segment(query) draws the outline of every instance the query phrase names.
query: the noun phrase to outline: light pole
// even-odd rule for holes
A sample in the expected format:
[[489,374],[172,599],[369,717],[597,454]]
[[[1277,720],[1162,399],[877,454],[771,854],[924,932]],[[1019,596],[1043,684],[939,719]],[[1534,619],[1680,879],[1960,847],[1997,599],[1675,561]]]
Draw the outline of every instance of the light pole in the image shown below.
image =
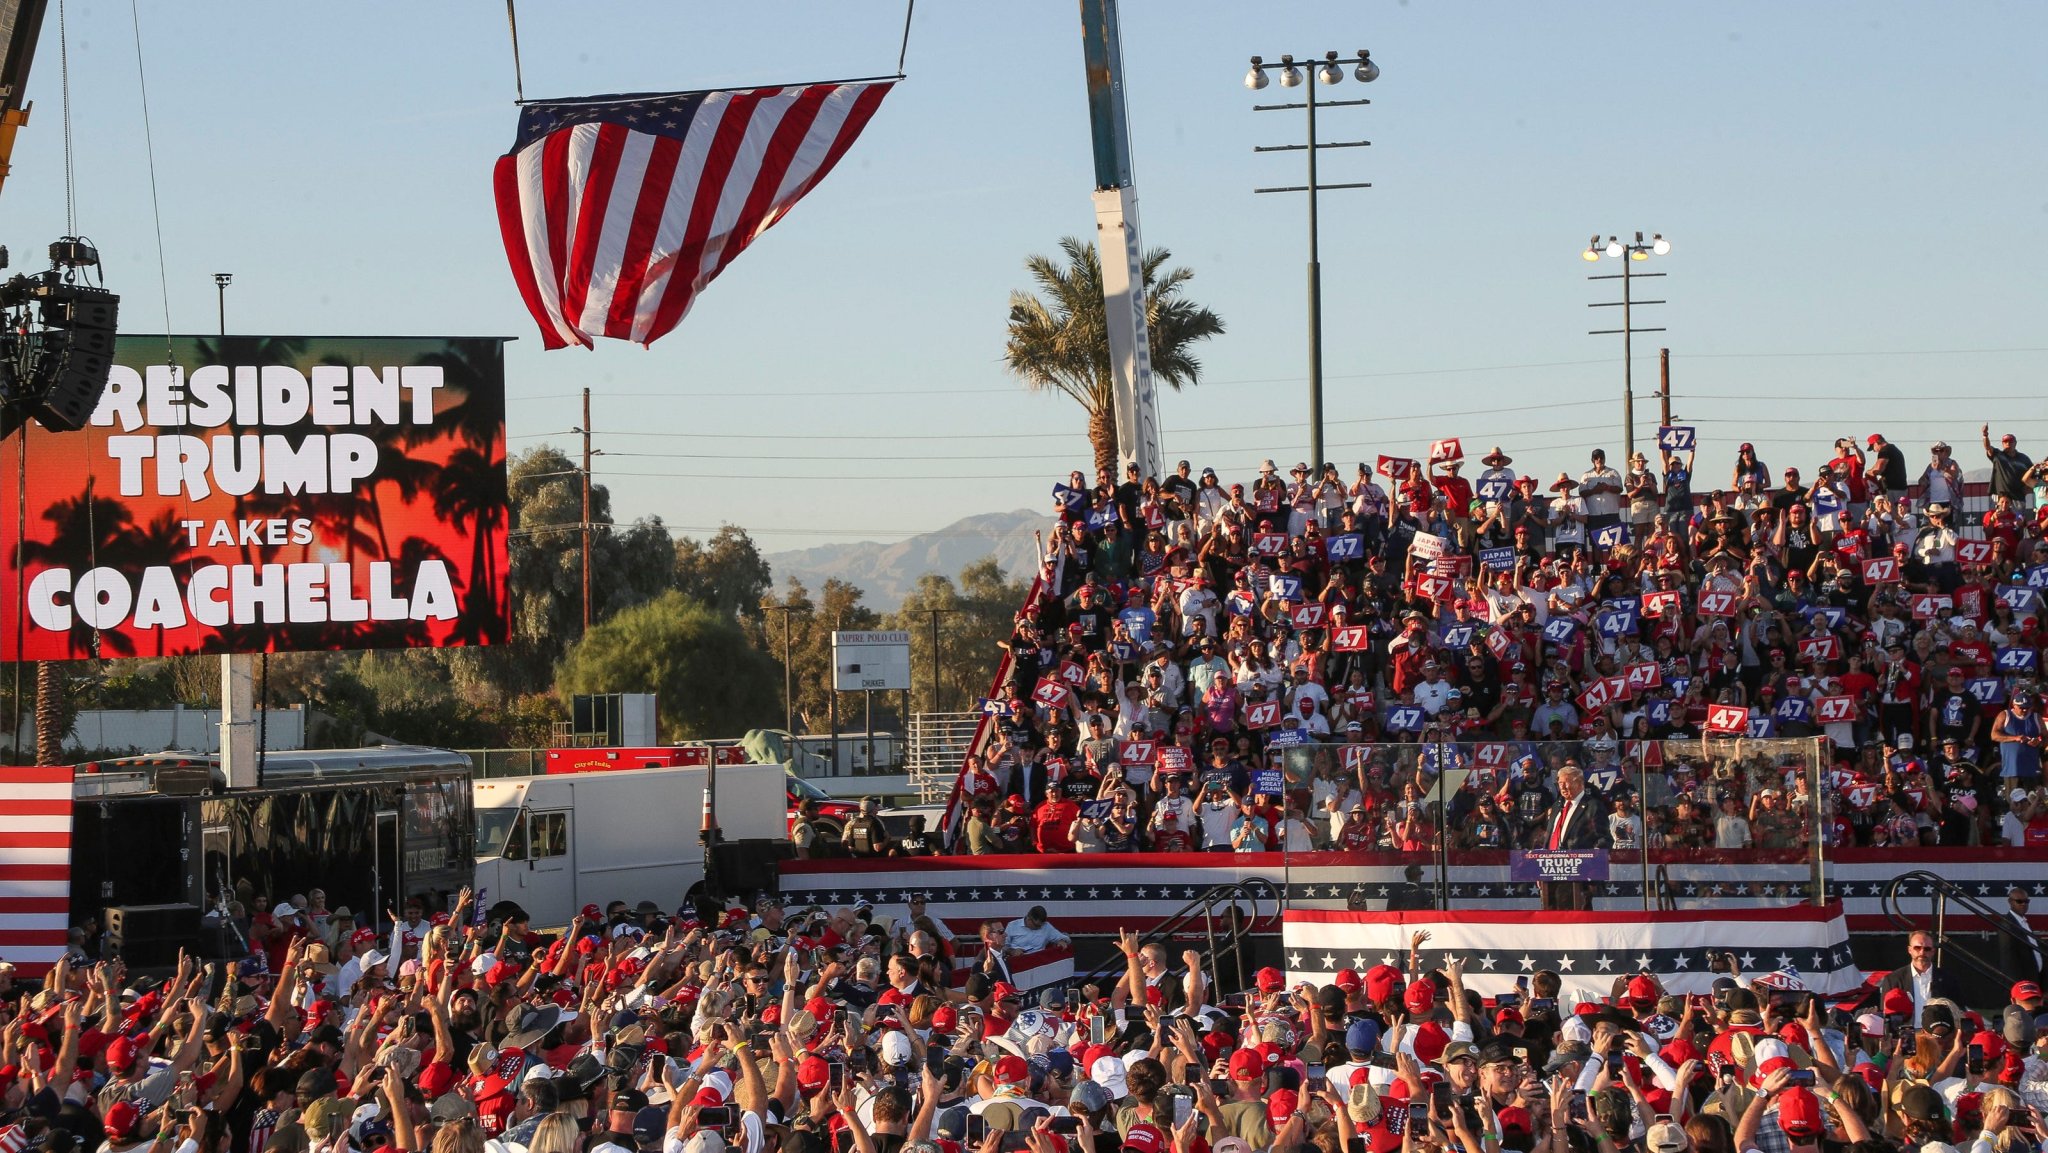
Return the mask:
[[785,730],[793,739],[796,735],[793,720],[793,687],[790,613],[798,611],[798,606],[790,604],[770,605],[769,610],[783,614],[783,662],[784,666]]
[[932,684],[931,695],[931,711],[935,714],[939,712],[941,700],[940,617],[944,614],[949,614],[964,611],[957,608],[943,608],[927,607],[916,610],[929,614],[932,650],[931,665]]
[[1590,263],[1597,262],[1604,256],[1622,260],[1622,273],[1589,275],[1588,280],[1622,280],[1623,295],[1621,301],[1593,302],[1588,307],[1621,307],[1623,319],[1621,328],[1589,331],[1592,335],[1622,334],[1624,338],[1623,461],[1631,460],[1634,450],[1632,367],[1632,335],[1639,332],[1664,332],[1664,327],[1633,328],[1631,320],[1633,306],[1662,305],[1664,300],[1633,300],[1631,288],[1633,277],[1663,277],[1664,272],[1632,274],[1633,263],[1669,253],[1671,245],[1659,232],[1646,242],[1641,231],[1637,231],[1632,242],[1626,242],[1611,234],[1602,245],[1597,233],[1593,235],[1587,248],[1581,253],[1582,259]]
[[214,273],[214,279],[217,289],[219,312],[219,335],[226,336],[225,317],[225,291],[232,280],[232,273]]
[[[1307,285],[1310,463],[1318,476],[1325,461],[1323,436],[1318,191],[1371,187],[1369,182],[1318,183],[1318,150],[1369,146],[1370,141],[1321,142],[1316,137],[1317,84],[1334,86],[1343,80],[1345,66],[1355,66],[1353,76],[1363,84],[1377,79],[1380,70],[1363,48],[1355,57],[1342,59],[1336,51],[1325,52],[1322,62],[1313,66],[1314,74],[1306,83],[1293,55],[1282,55],[1278,64],[1266,64],[1261,56],[1252,56],[1244,84],[1255,92],[1269,86],[1268,70],[1276,71],[1281,88],[1304,87],[1304,102],[1254,106],[1254,111],[1306,109],[1306,134],[1305,144],[1254,146],[1254,152],[1306,151],[1307,159],[1305,185],[1255,188],[1257,194],[1307,192],[1309,253]],[[1322,107],[1367,105],[1370,99],[1322,101]]]

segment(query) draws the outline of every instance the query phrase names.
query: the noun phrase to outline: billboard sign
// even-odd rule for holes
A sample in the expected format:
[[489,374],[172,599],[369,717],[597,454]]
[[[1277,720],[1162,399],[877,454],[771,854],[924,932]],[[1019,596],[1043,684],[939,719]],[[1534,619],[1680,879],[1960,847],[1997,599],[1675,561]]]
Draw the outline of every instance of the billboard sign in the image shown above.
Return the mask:
[[490,644],[508,637],[503,355],[499,338],[206,337],[119,336],[108,388],[85,429],[57,434],[33,423],[0,449],[0,500],[20,549],[0,548],[0,658],[24,660]]

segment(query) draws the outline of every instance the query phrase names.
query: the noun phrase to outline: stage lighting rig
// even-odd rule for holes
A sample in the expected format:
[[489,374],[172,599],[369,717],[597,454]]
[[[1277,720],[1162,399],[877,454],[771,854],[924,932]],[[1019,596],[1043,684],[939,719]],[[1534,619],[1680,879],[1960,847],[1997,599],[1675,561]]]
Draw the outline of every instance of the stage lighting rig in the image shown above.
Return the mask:
[[[97,286],[85,282],[85,270],[100,268],[97,250],[82,237],[63,237],[49,245],[50,268],[33,276],[18,274],[0,284],[0,317],[5,317],[5,331],[0,333],[0,440],[17,432],[32,416],[53,431],[75,431],[87,423],[107,385],[116,336],[119,296],[105,289],[103,278]],[[7,266],[6,250],[0,247],[0,270]]]

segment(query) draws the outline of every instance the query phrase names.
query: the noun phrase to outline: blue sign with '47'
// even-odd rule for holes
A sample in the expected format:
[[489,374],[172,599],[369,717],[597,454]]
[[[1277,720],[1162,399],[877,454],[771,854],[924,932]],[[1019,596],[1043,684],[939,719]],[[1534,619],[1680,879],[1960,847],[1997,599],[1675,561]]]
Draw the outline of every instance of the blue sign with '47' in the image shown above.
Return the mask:
[[1334,535],[1325,541],[1327,559],[1333,562],[1354,561],[1363,559],[1364,551],[1363,535],[1355,533]]
[[2007,647],[1998,650],[1993,664],[2001,673],[2010,674],[2028,673],[2034,671],[2038,665],[2038,650],[2026,647]]
[[1601,610],[1596,617],[1596,626],[1603,637],[1617,637],[1633,633],[1637,626],[1637,611],[1633,605],[1626,605]]
[[1389,731],[1400,732],[1420,732],[1424,725],[1426,716],[1425,710],[1416,706],[1401,706],[1388,710],[1386,727]]

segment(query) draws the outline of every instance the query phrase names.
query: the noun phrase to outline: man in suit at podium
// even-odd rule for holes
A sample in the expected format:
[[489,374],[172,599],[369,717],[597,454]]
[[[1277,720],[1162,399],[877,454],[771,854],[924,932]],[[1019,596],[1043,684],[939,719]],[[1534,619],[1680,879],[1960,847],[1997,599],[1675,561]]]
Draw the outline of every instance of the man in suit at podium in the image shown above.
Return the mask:
[[[1589,850],[1599,846],[1600,817],[1585,793],[1584,773],[1578,766],[1568,763],[1557,774],[1558,801],[1535,823],[1536,841],[1529,848],[1542,851]],[[1579,881],[1541,882],[1542,908],[1546,910],[1590,910],[1592,889],[1588,883]]]

